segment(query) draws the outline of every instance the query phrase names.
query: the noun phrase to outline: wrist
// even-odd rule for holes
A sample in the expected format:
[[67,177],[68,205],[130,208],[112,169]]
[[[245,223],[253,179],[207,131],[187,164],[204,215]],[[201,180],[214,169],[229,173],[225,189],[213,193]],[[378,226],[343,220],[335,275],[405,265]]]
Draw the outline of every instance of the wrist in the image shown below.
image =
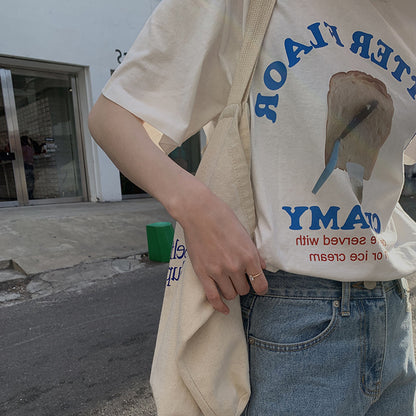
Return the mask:
[[164,204],[170,215],[183,226],[186,224],[191,216],[195,215],[199,216],[201,213],[200,209],[205,209],[210,206],[210,202],[214,196],[207,186],[191,175],[187,180],[181,181],[180,185],[175,187],[175,191]]

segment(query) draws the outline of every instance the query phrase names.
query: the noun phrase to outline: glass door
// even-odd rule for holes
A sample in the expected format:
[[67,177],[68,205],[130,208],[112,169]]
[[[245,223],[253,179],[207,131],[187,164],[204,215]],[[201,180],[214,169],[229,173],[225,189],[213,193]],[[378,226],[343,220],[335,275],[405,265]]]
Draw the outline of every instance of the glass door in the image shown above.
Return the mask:
[[27,192],[24,191],[26,185],[23,173],[23,161],[19,139],[19,134],[16,115],[13,91],[11,84],[11,75],[10,70],[0,69],[0,166],[0,206],[17,205],[19,200],[23,204],[28,202]]
[[0,206],[15,204],[24,205],[40,203],[63,202],[71,202],[85,199],[86,189],[78,115],[75,77],[71,75],[16,69],[0,69],[2,94],[2,102],[0,108],[0,149],[1,153],[0,186]]

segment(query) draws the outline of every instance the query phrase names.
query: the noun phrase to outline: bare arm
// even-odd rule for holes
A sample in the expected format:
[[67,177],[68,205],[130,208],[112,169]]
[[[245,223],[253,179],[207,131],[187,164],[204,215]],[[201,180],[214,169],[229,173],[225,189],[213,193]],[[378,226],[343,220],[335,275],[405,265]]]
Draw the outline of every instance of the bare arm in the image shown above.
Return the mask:
[[[215,309],[223,313],[228,313],[228,308],[222,300],[221,295],[227,299],[232,299],[238,294],[242,295],[248,293],[249,286],[244,273],[255,274],[261,272],[265,266],[253,242],[232,211],[203,184],[192,175],[180,167],[159,149],[148,136],[140,120],[123,108],[101,95],[89,116],[89,127],[93,137],[114,163],[126,177],[159,200],[165,207],[172,217],[180,223],[184,230],[188,252],[195,271],[202,283],[208,300]],[[255,290],[259,293],[264,293],[267,289],[267,281],[262,273],[253,284]]]

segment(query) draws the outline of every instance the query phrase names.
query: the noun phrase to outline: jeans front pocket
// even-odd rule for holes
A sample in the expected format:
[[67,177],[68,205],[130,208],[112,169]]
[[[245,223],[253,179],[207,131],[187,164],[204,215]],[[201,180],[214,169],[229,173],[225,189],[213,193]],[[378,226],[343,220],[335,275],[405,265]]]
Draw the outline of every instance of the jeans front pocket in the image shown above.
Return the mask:
[[339,301],[328,299],[291,298],[267,296],[257,296],[251,313],[248,331],[248,341],[250,345],[276,352],[293,352],[308,349],[318,344],[328,337],[336,327],[338,320]]

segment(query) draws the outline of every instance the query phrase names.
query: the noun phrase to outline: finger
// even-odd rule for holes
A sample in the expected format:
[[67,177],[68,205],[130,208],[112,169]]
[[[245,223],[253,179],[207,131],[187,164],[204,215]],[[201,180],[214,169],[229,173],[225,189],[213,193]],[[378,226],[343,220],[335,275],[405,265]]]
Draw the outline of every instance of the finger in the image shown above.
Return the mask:
[[216,283],[221,293],[226,300],[230,300],[234,299],[237,295],[238,293],[231,280],[229,276],[225,278],[217,279],[212,278]]
[[250,290],[250,286],[246,277],[245,274],[240,272],[240,273],[232,275],[231,277],[232,283],[238,295],[246,295]]
[[252,273],[247,273],[248,277],[249,277],[250,283],[254,290],[257,294],[262,295],[266,294],[268,290],[268,283],[262,270]]
[[203,279],[200,279],[208,301],[213,307],[217,311],[225,314],[229,314],[229,309],[222,299],[217,286],[215,282],[212,278],[208,277]]

